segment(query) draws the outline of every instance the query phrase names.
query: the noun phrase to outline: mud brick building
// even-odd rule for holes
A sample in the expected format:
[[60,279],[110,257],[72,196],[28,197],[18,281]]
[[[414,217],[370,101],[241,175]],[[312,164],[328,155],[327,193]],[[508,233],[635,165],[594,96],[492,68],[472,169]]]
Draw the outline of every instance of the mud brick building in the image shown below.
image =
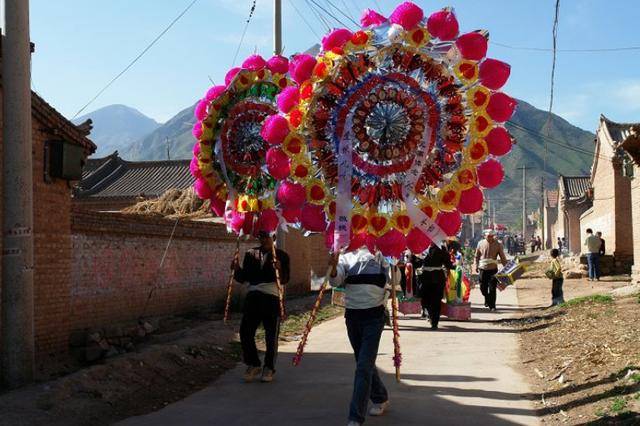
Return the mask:
[[112,154],[103,158],[89,159],[84,169],[82,179],[74,191],[74,205],[80,206],[85,209],[104,211],[117,211],[143,200],[156,198],[170,189],[185,189],[191,186],[194,180],[189,170],[189,160],[146,161],[136,162],[126,161],[119,156],[118,150]]
[[[36,352],[37,360],[41,361],[45,354],[66,350],[69,324],[70,284],[72,269],[71,216],[71,186],[68,180],[53,177],[50,173],[51,147],[56,143],[81,148],[85,158],[96,150],[96,146],[87,138],[89,126],[78,127],[70,122],[33,91],[31,98],[33,161],[34,273],[34,319]],[[0,101],[0,129],[2,128],[2,102]],[[2,95],[1,78],[0,74],[0,99]],[[0,130],[0,148],[2,147],[2,134]],[[2,56],[0,44],[0,62]]]
[[587,196],[587,192],[590,187],[590,180],[589,176],[566,176],[560,175],[558,182],[558,192],[557,215],[556,224],[552,233],[555,237],[566,238],[568,251],[577,255],[581,252],[582,238],[580,228],[580,216],[591,207],[591,202]]
[[631,181],[631,204],[633,229],[632,233],[633,239],[633,257],[634,261],[632,269],[632,277],[635,283],[640,282],[640,126],[636,125],[631,127],[629,132],[620,146],[624,150],[626,154],[623,158],[623,169],[625,176],[629,177]]
[[624,151],[621,146],[622,142],[628,137],[633,124],[627,123],[616,123],[601,115],[598,129],[596,133],[594,158],[591,170],[589,198],[593,206],[582,214],[580,221],[581,235],[584,236],[586,229],[591,228],[595,232],[601,231],[606,243],[607,254],[613,255],[614,273],[629,273],[633,262],[634,243],[631,235],[632,223],[631,180],[625,174],[623,168]]
[[556,225],[558,217],[558,206],[559,190],[545,190],[544,195],[543,220],[545,241],[544,243],[546,248],[549,249],[553,247],[557,247]]

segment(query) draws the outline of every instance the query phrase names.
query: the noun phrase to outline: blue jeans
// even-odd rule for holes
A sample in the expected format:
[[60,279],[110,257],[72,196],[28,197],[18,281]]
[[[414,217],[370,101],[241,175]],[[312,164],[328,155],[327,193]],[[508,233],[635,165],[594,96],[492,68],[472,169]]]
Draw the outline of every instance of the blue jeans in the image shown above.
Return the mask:
[[587,256],[588,267],[588,271],[589,279],[600,279],[599,257],[599,253],[588,253]]
[[364,423],[369,398],[373,403],[382,403],[388,400],[388,393],[380,378],[375,364],[380,340],[384,325],[384,314],[377,317],[369,318],[347,317],[346,322],[348,336],[356,359],[356,368],[352,398],[349,413],[349,420]]

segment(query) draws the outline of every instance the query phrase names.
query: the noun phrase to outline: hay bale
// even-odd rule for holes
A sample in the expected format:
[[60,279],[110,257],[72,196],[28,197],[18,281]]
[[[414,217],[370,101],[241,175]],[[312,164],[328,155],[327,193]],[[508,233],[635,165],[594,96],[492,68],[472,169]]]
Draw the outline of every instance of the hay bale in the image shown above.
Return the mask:
[[183,190],[177,189],[171,189],[167,191],[159,197],[155,199],[141,201],[135,205],[124,208],[122,212],[130,214],[138,214],[171,218],[186,218],[191,219],[212,217],[209,200],[204,201],[199,199],[195,193],[192,187]]

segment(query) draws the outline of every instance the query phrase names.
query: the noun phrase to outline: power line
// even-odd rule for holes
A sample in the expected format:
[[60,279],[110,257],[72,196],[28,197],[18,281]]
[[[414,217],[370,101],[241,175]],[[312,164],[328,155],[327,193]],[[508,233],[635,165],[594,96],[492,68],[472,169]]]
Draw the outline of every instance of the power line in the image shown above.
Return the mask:
[[317,38],[317,39],[321,39],[321,37],[315,30],[308,21],[305,17],[295,5],[295,4],[292,0],[288,0],[289,3],[298,15],[312,32]]
[[350,27],[347,25],[334,15],[328,10],[326,9],[315,0],[308,0],[310,1],[326,14],[332,18],[337,22],[343,27],[348,28],[346,27]]
[[235,66],[236,60],[242,45],[252,17],[255,11],[256,5],[256,0],[253,0],[252,6],[251,6],[248,18],[247,18],[239,43],[235,52],[232,64],[232,66]]
[[[570,53],[590,53],[613,52],[631,51],[640,50],[640,46],[628,46],[626,47],[598,48],[576,49],[557,49],[557,52]],[[519,46],[515,46],[497,42],[492,41],[492,45],[494,45],[514,50],[532,51],[539,52],[553,52],[552,48],[529,47]]]
[[309,8],[319,21],[323,23],[327,31],[331,31],[331,27],[326,19],[321,15],[311,3],[309,0],[305,0],[305,2]]
[[173,26],[179,20],[192,8],[198,0],[192,0],[190,4],[163,29],[132,61],[119,73],[113,78],[88,102],[72,117],[72,119],[76,118],[80,114],[110,87],[116,81],[124,74],[158,42]]
[[[338,7],[330,0],[325,0],[328,4],[349,20],[357,27],[359,27],[359,23],[354,20],[351,16],[344,11]],[[346,3],[343,2],[346,7]]]

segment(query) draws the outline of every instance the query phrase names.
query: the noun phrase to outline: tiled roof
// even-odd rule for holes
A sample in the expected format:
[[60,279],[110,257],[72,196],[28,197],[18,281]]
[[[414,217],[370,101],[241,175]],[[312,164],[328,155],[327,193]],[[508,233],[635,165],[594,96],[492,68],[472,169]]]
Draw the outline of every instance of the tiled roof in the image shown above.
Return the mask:
[[192,185],[194,181],[189,169],[189,160],[152,161],[130,162],[119,157],[117,151],[107,157],[89,160],[82,180],[76,189],[74,196],[79,199],[114,198],[134,198],[138,197],[153,198],[160,196],[169,189],[185,189]]
[[545,199],[546,207],[552,208],[556,208],[558,203],[559,194],[559,190],[546,190],[545,193]]
[[601,121],[606,127],[615,145],[622,143],[631,133],[631,128],[635,126],[640,126],[640,123],[621,123],[613,122],[603,115],[601,115]]
[[585,194],[590,187],[590,176],[560,176],[560,182],[563,188],[563,191],[566,197],[570,200],[575,200],[583,198]]
[[619,146],[626,151],[631,157],[636,164],[636,165],[640,165],[640,126],[634,126],[629,134],[626,138]]

